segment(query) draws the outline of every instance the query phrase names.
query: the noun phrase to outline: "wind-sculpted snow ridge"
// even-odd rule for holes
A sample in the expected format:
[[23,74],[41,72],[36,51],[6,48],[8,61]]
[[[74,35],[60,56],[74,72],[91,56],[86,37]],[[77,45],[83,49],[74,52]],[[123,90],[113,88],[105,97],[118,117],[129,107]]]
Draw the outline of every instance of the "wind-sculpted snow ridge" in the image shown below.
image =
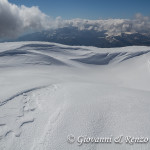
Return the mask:
[[[4,51],[1,47],[0,54],[0,66],[3,67],[7,67],[19,65],[26,65],[30,64],[35,65],[70,65],[71,62],[69,60],[72,60],[88,64],[101,65],[106,65],[112,62],[117,59],[121,61],[122,61],[138,56],[148,53],[150,50],[146,47],[140,47],[144,49],[143,50],[137,51],[138,50],[134,51],[129,50],[133,47],[131,47],[124,49],[113,48],[109,50],[110,49],[103,49],[91,47],[91,49],[88,47],[81,47],[77,46],[71,47],[73,46],[67,46],[59,44],[42,42],[26,42],[28,43],[23,42],[19,44],[17,43],[15,44],[19,46],[14,49],[9,49]],[[0,45],[5,48],[6,47],[5,43]],[[10,46],[12,46],[12,43],[10,43]],[[67,62],[68,59],[69,62]],[[8,49],[8,44],[7,47]]]
[[26,90],[26,91],[19,93],[9,98],[4,101],[3,100],[0,104],[0,106],[4,105],[8,102],[21,95],[25,95],[25,93],[31,92],[35,90],[40,89],[48,86],[43,86],[45,87],[41,86],[43,87],[38,87]]
[[[95,54],[86,58],[74,59],[74,60],[84,63],[88,64],[101,65],[106,65],[113,61],[114,60],[118,58],[118,60],[120,59],[120,61],[125,61],[125,60],[136,57],[137,56],[139,56],[150,52],[150,51],[140,51],[142,52],[138,52],[130,53],[126,52],[112,53],[111,53]],[[121,59],[119,58],[122,58],[122,60]]]
[[[101,149],[122,150],[150,150],[150,122],[149,116],[150,114],[150,63],[150,47],[139,47],[135,46],[131,47],[115,48],[101,48],[81,46],[70,46],[53,43],[43,42],[14,42],[10,43],[1,43],[0,46],[0,131],[0,150],[72,150],[97,150]],[[110,138],[111,142],[105,143],[89,141],[88,137],[91,138]],[[135,138],[144,138],[145,141],[138,143],[134,140],[132,141],[125,139],[130,137]],[[123,137],[120,144],[115,143],[115,138]]]

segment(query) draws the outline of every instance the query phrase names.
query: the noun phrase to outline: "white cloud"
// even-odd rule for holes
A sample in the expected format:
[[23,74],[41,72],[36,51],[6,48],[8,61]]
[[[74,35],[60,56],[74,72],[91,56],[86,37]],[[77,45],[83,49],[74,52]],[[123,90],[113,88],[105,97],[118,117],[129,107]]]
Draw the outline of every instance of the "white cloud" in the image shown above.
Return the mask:
[[34,7],[29,8],[25,6],[22,6],[20,7],[10,3],[6,0],[0,0],[0,36],[1,38],[14,37],[18,36],[21,33],[28,30],[36,30],[47,29],[51,27],[52,26],[54,26],[53,21],[50,17],[41,12],[38,7],[32,6]]
[[150,34],[150,17],[143,16],[140,14],[136,14],[134,18],[132,19],[116,19],[98,20],[94,20],[76,19],[63,21],[69,26],[73,26],[76,27],[80,30],[88,30],[93,29],[99,31],[107,30],[107,33],[110,35],[117,35],[123,32],[129,32],[134,33],[136,32],[145,33],[149,32]]
[[69,27],[71,26],[76,27],[80,30],[89,30],[93,29],[99,31],[107,30],[108,35],[117,35],[121,33],[122,32],[142,32],[142,33],[146,32],[150,32],[150,17],[146,17],[141,15],[142,14],[137,14],[134,19],[117,19],[97,20],[76,19],[68,20],[64,20],[59,17],[55,18],[57,19],[53,19],[42,12],[40,10],[38,7],[34,6],[30,8],[25,6],[18,6],[10,3],[6,0],[0,0],[0,38],[11,38],[16,37],[25,32],[32,31],[41,31],[39,30],[54,28]]

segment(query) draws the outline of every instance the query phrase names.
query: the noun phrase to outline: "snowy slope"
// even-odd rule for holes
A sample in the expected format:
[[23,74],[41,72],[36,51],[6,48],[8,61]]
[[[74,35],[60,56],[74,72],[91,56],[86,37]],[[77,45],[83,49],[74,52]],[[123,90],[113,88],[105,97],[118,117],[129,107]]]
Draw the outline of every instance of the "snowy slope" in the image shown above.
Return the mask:
[[[150,146],[149,142],[145,143],[135,143],[133,144],[125,143],[126,136],[150,138],[150,108],[150,47],[137,47],[111,48],[107,49],[91,47],[68,46],[59,44],[43,42],[13,42],[11,43],[1,43],[0,46],[0,130],[0,150],[86,150],[105,150],[109,149],[114,150],[149,150]],[[113,138],[123,135],[123,144],[109,143],[83,143],[79,147],[78,136],[91,137],[111,137]],[[71,144],[66,141],[69,134],[75,136],[75,141]]]

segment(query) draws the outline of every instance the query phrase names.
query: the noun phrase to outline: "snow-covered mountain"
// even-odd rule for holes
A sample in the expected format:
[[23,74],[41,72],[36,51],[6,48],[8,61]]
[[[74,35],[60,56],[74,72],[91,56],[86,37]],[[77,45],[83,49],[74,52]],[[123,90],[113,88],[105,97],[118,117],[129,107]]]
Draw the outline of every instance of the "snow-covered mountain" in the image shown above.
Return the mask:
[[[0,43],[0,133],[0,150],[87,150],[98,150],[102,149],[121,150],[150,150],[150,145],[148,140],[150,137],[150,108],[150,47],[136,46],[117,48],[101,48],[81,46],[69,46],[46,42],[10,42],[10,43]],[[100,143],[88,142],[87,137],[94,138],[103,137],[109,137],[113,140],[109,143]],[[123,136],[120,144],[115,144],[115,138]],[[141,143],[137,143],[137,138],[140,138]],[[129,136],[134,140],[131,140]]]
[[79,29],[78,27],[74,27],[70,26],[72,27],[65,27],[54,29],[38,32],[30,34],[28,34],[17,39],[17,41],[46,41],[53,42],[70,45],[83,46],[81,45],[89,46],[93,46],[105,48],[106,47],[117,47],[130,46],[137,45],[150,46],[150,34],[148,31],[147,33],[143,32],[129,32],[121,31],[113,33],[109,33],[108,31],[110,30],[96,30],[95,28],[85,29]]

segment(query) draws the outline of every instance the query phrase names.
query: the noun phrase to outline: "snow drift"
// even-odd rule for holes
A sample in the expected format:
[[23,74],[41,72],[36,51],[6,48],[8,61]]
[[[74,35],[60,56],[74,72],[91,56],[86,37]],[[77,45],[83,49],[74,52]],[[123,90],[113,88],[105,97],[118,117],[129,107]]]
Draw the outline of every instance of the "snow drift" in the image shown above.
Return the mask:
[[[107,49],[91,47],[68,46],[59,44],[43,42],[16,42],[12,43],[1,43],[0,46],[0,130],[0,149],[3,150],[62,150],[75,150],[80,149],[85,150],[89,149],[91,150],[108,149],[121,150],[131,149],[140,150],[150,150],[149,142],[137,144],[137,143],[130,144],[125,142],[125,136],[150,138],[150,121],[149,117],[150,113],[150,83],[150,47],[137,47],[111,48]],[[91,137],[110,137],[114,138],[119,136],[123,136],[123,144],[109,143],[83,143],[80,147],[77,141],[78,136]],[[66,141],[69,134],[75,137],[71,144]]]

